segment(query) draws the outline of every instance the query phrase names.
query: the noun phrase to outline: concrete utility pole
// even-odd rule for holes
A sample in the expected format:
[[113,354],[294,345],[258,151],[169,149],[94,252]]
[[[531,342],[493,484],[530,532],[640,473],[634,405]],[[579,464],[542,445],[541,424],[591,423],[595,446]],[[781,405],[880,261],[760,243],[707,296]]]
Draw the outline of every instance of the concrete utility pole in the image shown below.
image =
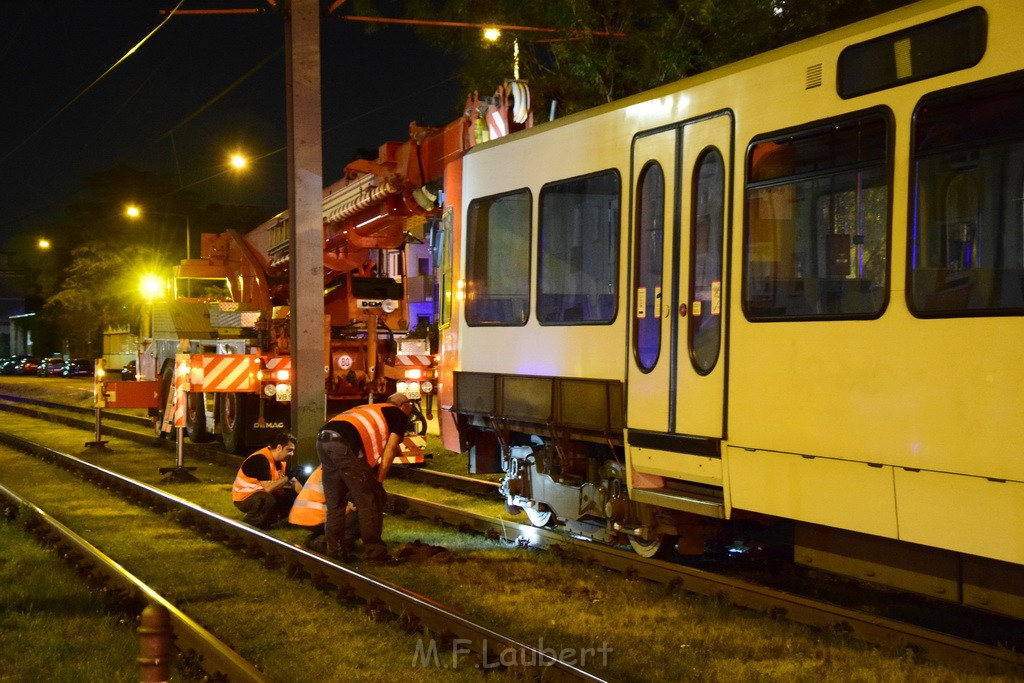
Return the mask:
[[292,432],[298,439],[296,459],[300,464],[316,464],[315,437],[326,418],[325,375],[323,272],[321,73],[320,42],[320,0],[289,0],[285,5],[289,201],[290,283],[293,392],[291,407]]

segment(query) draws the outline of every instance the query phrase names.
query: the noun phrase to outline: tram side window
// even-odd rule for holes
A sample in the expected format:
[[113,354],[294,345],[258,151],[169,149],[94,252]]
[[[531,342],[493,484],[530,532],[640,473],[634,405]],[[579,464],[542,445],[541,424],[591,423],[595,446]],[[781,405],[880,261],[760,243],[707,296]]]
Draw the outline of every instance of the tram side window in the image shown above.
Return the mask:
[[616,171],[606,171],[601,173],[548,184],[540,191],[540,209],[537,319],[540,323],[552,325],[610,323],[616,315],[619,229],[620,181]]
[[1024,194],[1024,131],[1019,124],[1024,116],[1024,77],[1016,77],[925,97],[916,110],[914,124],[913,171],[916,203],[909,239],[910,270],[907,294],[910,311],[921,317],[1001,315],[1024,315],[1024,212],[1021,198]]
[[467,239],[465,307],[466,322],[470,325],[522,326],[526,324],[530,303],[529,299],[531,211],[531,196],[529,190],[524,189],[509,193],[476,199],[470,203],[467,219]]
[[743,309],[747,318],[754,321],[805,319],[870,318],[880,316],[887,299],[890,191],[888,166],[890,137],[886,118],[874,113],[755,142],[749,149],[744,244]]

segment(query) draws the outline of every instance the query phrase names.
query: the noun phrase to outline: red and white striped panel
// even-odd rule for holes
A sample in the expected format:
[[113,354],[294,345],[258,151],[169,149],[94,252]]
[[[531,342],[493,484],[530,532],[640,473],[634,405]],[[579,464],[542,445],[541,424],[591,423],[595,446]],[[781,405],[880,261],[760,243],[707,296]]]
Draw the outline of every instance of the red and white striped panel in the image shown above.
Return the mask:
[[291,371],[291,356],[272,356],[265,359],[264,368],[269,372],[286,371]]
[[394,365],[397,366],[422,367],[431,367],[433,364],[433,358],[429,355],[396,355],[394,358]]
[[397,464],[421,464],[425,462],[425,458],[424,451],[426,447],[426,441],[422,437],[416,436],[406,436],[400,446],[400,452],[396,454],[393,462]]
[[185,385],[188,374],[189,358],[188,354],[176,354],[175,359],[174,380],[173,384],[174,406],[174,428],[180,428],[186,427],[186,412]]
[[193,391],[212,392],[240,392],[259,391],[256,373],[259,368],[257,357],[249,355],[193,355],[191,360],[192,374],[191,382]]

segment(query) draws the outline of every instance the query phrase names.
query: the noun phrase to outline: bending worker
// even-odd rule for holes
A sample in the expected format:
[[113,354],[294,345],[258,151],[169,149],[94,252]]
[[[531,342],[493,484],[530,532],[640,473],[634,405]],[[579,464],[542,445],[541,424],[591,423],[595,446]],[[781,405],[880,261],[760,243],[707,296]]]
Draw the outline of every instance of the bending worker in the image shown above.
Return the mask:
[[302,487],[296,479],[286,474],[286,460],[294,454],[297,440],[292,434],[283,433],[274,437],[266,447],[254,453],[244,460],[237,473],[232,489],[232,496],[235,506],[244,513],[243,522],[247,523],[262,529],[267,529],[277,521],[287,516],[293,503]]
[[347,561],[355,540],[346,537],[344,510],[350,496],[359,512],[359,525],[366,559],[381,562],[389,560],[387,548],[382,539],[383,511],[386,495],[382,485],[404,437],[409,417],[414,405],[404,394],[394,393],[383,403],[362,405],[341,413],[327,422],[319,433],[315,447],[323,469],[323,485],[326,502],[326,542],[328,554]]

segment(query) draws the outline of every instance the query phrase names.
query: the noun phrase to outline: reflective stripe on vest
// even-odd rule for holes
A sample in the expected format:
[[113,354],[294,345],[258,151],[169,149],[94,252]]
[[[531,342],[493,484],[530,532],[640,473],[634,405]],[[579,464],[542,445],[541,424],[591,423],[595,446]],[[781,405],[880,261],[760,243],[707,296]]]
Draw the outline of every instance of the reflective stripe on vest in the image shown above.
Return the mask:
[[[246,499],[254,493],[264,490],[259,480],[244,474],[241,465],[236,474],[236,478],[232,487],[232,499],[236,502]],[[284,470],[283,463],[279,471],[277,462],[273,457],[268,446],[249,456],[253,457],[260,455],[266,458],[270,464],[270,482],[278,479]],[[280,494],[284,492],[279,489],[273,494]]]
[[347,422],[355,427],[360,436],[366,460],[371,467],[376,466],[381,461],[386,440],[389,434],[388,424],[382,413],[383,407],[395,407],[391,402],[365,405],[356,407],[334,417],[331,421],[342,421]]
[[313,526],[324,523],[326,518],[326,500],[323,489],[322,474],[322,467],[317,467],[311,475],[296,498],[290,511],[288,520],[292,524],[303,526]]

